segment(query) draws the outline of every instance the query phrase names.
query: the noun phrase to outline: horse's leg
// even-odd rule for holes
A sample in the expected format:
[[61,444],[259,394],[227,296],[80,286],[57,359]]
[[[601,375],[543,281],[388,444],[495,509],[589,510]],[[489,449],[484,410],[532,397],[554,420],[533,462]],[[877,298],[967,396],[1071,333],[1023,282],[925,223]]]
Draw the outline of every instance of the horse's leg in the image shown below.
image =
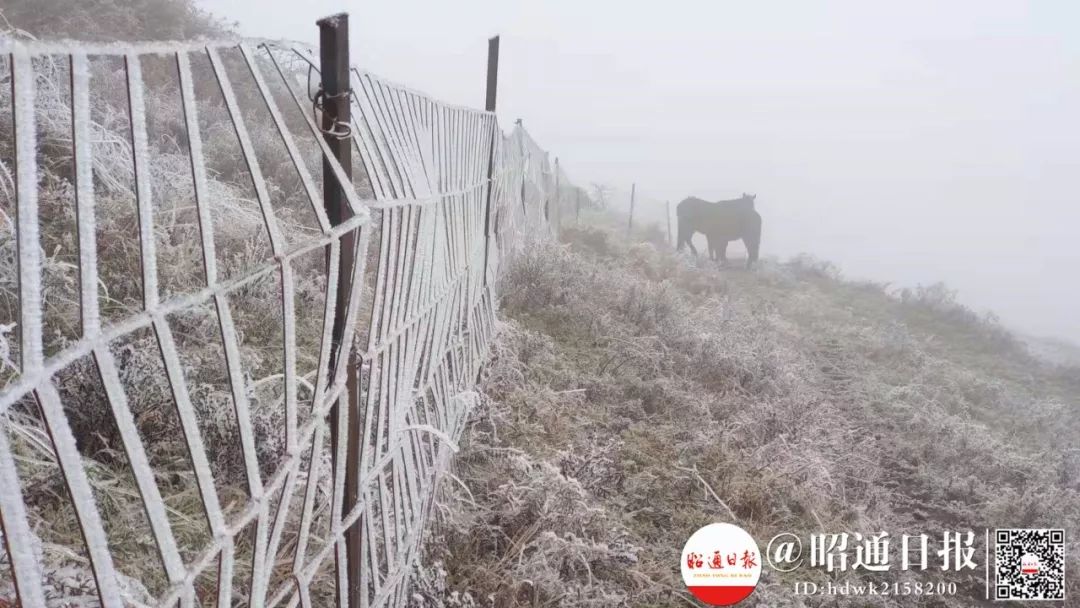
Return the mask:
[[726,265],[727,261],[726,254],[726,249],[729,242],[725,239],[721,239],[717,246],[718,259],[721,265]]
[[696,256],[697,252],[692,243],[693,230],[688,226],[685,219],[680,217],[678,220],[678,228],[677,251],[682,251],[684,246],[688,246],[693,254]]
[[693,237],[695,233],[695,230],[689,226],[684,226],[684,222],[680,219],[679,234],[679,245],[678,250],[681,250],[683,245],[689,248],[692,255],[696,258],[698,253],[693,243]]
[[758,259],[761,236],[761,217],[755,212],[751,218],[752,220],[744,233],[742,240],[748,251],[747,267],[749,270]]
[[758,244],[756,240],[752,238],[747,238],[745,237],[742,239],[748,253],[746,267],[747,269],[751,269],[758,256],[757,252]]

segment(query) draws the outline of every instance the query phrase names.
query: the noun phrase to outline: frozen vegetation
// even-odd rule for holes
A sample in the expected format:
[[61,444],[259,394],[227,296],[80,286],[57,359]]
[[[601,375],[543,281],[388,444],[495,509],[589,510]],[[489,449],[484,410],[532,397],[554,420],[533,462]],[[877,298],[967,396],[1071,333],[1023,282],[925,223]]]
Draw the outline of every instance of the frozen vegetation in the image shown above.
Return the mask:
[[[205,161],[207,200],[220,282],[251,274],[273,257],[250,172],[207,54],[191,52],[189,73],[198,118],[187,124],[175,55],[144,56],[139,60],[146,111],[146,192],[152,202],[153,242],[159,264],[157,276],[161,299],[195,292],[207,286],[189,146],[190,129],[199,132]],[[222,332],[215,306],[209,303],[170,314],[167,318],[226,519],[247,506],[250,497],[233,399],[238,391],[249,401],[259,474],[265,479],[277,471],[285,454],[281,282],[278,274],[265,272],[229,293],[228,304],[237,337],[243,386],[234,386],[225,365]],[[89,167],[76,171],[72,131],[71,67],[65,55],[34,57],[34,126],[43,282],[43,343],[46,357],[65,351],[82,337],[76,183]],[[129,318],[142,310],[140,232],[124,59],[117,56],[90,56],[88,71],[75,76],[89,79],[89,120],[80,126],[93,158],[94,231],[102,325]],[[53,377],[96,501],[125,599],[133,605],[147,604],[169,587],[138,487],[92,355],[85,355]],[[155,332],[145,327],[108,344],[182,559],[189,564],[213,540]],[[98,603],[84,538],[41,411],[29,396],[5,411],[2,423],[12,447],[34,542],[33,550],[44,564],[44,594],[53,606],[94,606]],[[1,5],[3,35],[19,39],[75,37],[94,40],[138,40],[228,36],[228,30],[185,0],[59,2],[14,0]],[[312,205],[239,50],[221,49],[221,73],[230,80],[252,131],[253,162],[259,166],[284,239],[291,246],[320,233]],[[17,380],[19,303],[11,62],[6,54],[0,58],[0,388]],[[319,355],[326,282],[324,251],[320,247],[294,260],[299,424],[307,423]],[[307,64],[283,60],[284,80],[263,53],[256,58],[272,96],[294,134],[307,129],[285,82],[303,99]],[[252,574],[253,535],[247,530],[238,535],[234,600],[244,605]],[[280,542],[283,553],[295,545],[303,501],[293,501]],[[6,551],[0,543],[0,607],[14,600],[14,589]],[[209,568],[194,583],[199,600],[208,603],[216,591],[216,568]],[[318,168],[322,160],[313,136],[296,141],[304,165]],[[333,596],[331,566],[318,573],[312,590],[316,603]],[[315,513],[313,551],[326,544],[329,510]],[[282,562],[269,569],[272,588],[287,580],[292,566]],[[317,483],[320,501],[330,494],[329,466]],[[367,187],[362,173],[358,172],[357,188]],[[315,458],[330,459],[326,446]],[[318,170],[314,189],[322,191]]]
[[[448,483],[428,545],[414,606],[696,606],[685,591],[677,566],[683,542],[696,528],[713,521],[737,521],[762,544],[780,532],[810,533],[927,534],[1001,527],[1064,527],[1068,573],[1080,569],[1080,370],[1043,362],[996,322],[957,305],[943,285],[893,293],[883,285],[845,281],[830,264],[807,257],[786,261],[766,260],[758,271],[720,269],[673,255],[654,229],[629,242],[619,220],[565,230],[563,242],[540,245],[515,262],[503,284],[503,322],[494,357],[483,378],[483,398],[467,430],[456,462],[458,483]],[[793,580],[826,581],[825,572],[805,566],[788,576],[766,569],[748,606],[911,606],[911,598],[832,598],[801,603],[790,590]],[[982,555],[976,572],[942,574],[935,563],[928,572],[835,573],[833,581],[956,581],[960,588],[955,598],[922,598],[920,606],[966,606],[983,595]],[[1068,578],[1067,597],[1080,594],[1076,576]]]
[[[1068,572],[1080,572],[1080,377],[1078,367],[1048,362],[995,322],[956,304],[943,285],[897,292],[882,285],[845,281],[831,265],[809,258],[766,260],[756,272],[722,269],[674,256],[655,227],[623,239],[621,220],[587,212],[582,226],[564,228],[562,241],[536,245],[515,261],[502,281],[501,330],[450,483],[444,484],[411,601],[418,606],[689,606],[678,572],[678,553],[690,532],[715,519],[739,522],[761,542],[780,532],[926,533],[1011,526],[1066,528]],[[166,586],[138,494],[101,386],[85,357],[56,378],[77,440],[129,599],[142,601]],[[47,353],[55,353],[79,337],[78,271],[67,63],[37,62],[38,125]],[[138,223],[120,61],[93,62],[92,125],[103,317],[108,321],[139,309]],[[175,65],[162,58],[142,65],[148,91],[150,156],[163,295],[188,291],[204,283]],[[209,539],[189,465],[154,337],[144,330],[111,347],[184,559]],[[93,606],[93,585],[75,516],[39,412],[29,399],[10,409],[3,423],[15,451],[30,518],[47,571],[47,595]],[[125,39],[225,36],[228,29],[183,0],[147,0],[138,11],[122,0],[9,0],[2,5],[4,35]],[[267,240],[222,100],[199,62],[200,131],[206,150],[221,273],[234,277],[267,258]],[[234,511],[247,499],[218,327],[209,308],[170,317],[225,508]],[[251,283],[232,297],[263,474],[273,470],[282,452],[278,301],[280,285],[271,279]],[[0,385],[14,378],[17,312],[9,61],[2,58],[0,73]],[[298,239],[314,231],[300,182],[288,177],[289,160],[270,132],[253,132],[254,142],[288,238]],[[310,403],[324,282],[322,252],[315,252],[296,273],[301,397]],[[795,607],[788,576],[767,570],[751,604]],[[928,571],[928,580],[960,580],[960,599],[934,598],[926,606],[967,606],[982,593],[982,571],[956,578]],[[5,552],[0,548],[0,608],[14,596]],[[243,81],[240,58],[225,56],[242,100],[256,95]],[[314,588],[316,605],[329,605],[333,582],[325,575]],[[213,592],[213,573],[195,582],[202,599]],[[917,575],[893,570],[871,580],[911,580]],[[237,560],[238,589],[250,575],[251,562]],[[803,568],[798,580],[824,580],[824,574]],[[1070,575],[1069,596],[1080,597],[1079,578]],[[317,157],[310,141],[304,150],[310,167]]]

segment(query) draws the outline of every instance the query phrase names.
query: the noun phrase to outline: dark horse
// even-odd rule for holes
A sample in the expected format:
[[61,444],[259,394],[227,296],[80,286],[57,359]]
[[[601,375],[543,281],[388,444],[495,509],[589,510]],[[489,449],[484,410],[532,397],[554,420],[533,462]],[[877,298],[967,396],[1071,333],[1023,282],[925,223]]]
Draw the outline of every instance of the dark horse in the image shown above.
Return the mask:
[[756,195],[743,194],[741,198],[716,202],[710,202],[694,197],[687,198],[677,205],[678,233],[677,250],[681,251],[684,245],[688,246],[693,254],[697,256],[697,251],[692,242],[693,235],[697,232],[704,233],[708,241],[710,259],[716,259],[717,253],[721,262],[726,262],[726,248],[729,241],[742,239],[748,253],[747,267],[749,268],[758,259],[762,221],[754,206]]

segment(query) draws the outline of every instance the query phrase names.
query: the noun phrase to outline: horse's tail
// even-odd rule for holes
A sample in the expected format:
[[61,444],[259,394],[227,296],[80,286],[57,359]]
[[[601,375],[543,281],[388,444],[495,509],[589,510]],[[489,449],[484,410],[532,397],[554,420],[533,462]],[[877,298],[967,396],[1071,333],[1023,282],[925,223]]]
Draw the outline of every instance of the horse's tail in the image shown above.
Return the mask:
[[762,218],[758,212],[751,210],[746,216],[746,220],[744,224],[744,229],[743,240],[748,252],[747,267],[750,268],[754,262],[758,261],[761,238]]

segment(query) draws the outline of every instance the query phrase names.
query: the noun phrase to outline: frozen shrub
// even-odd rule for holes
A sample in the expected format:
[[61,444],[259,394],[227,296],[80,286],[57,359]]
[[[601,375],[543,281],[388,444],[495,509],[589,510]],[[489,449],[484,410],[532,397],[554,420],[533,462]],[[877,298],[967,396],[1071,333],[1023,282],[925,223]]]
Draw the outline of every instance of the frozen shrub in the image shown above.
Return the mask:
[[[446,485],[427,555],[439,568],[419,567],[413,606],[680,606],[687,603],[675,556],[690,532],[711,521],[737,521],[760,540],[781,532],[889,531],[893,536],[999,526],[1065,527],[1067,538],[1080,534],[1080,431],[1076,379],[1013,348],[1005,330],[959,306],[944,286],[892,295],[884,285],[843,281],[834,266],[805,257],[788,262],[766,261],[756,273],[691,266],[662,248],[625,242],[622,229],[587,226],[562,230],[567,245],[542,244],[526,250],[508,270],[503,291],[504,321],[482,384],[488,396],[474,413],[456,464],[458,483]],[[750,605],[802,606],[790,593],[791,575],[767,571]],[[964,594],[939,598],[940,606],[960,607],[982,592],[982,575],[958,579]],[[825,574],[803,568],[796,577],[822,581]],[[894,571],[871,579],[890,583],[904,576]],[[900,599],[883,598],[880,606],[905,606]]]

